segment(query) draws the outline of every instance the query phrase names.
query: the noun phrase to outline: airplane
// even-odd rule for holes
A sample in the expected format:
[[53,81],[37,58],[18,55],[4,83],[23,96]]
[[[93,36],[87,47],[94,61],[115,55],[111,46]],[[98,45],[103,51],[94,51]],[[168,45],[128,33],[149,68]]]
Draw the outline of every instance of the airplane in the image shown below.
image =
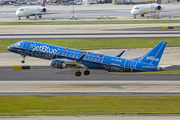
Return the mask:
[[85,69],[84,74],[85,75],[89,75],[90,73],[89,69],[97,69],[106,70],[109,72],[133,72],[154,71],[164,71],[166,67],[172,66],[170,65],[158,66],[159,63],[163,53],[166,46],[167,42],[162,41],[160,42],[152,49],[146,54],[142,57],[137,58],[133,59],[129,59],[121,58],[122,54],[126,51],[122,51],[119,55],[115,56],[111,56],[99,53],[95,53],[82,50],[78,50],[64,47],[47,44],[30,41],[20,41],[6,48],[11,52],[13,52],[19,54],[23,57],[23,59],[20,63],[25,63],[25,57],[28,56],[40,58],[50,60],[50,65],[55,68],[61,69],[68,68],[74,68],[77,70],[75,73],[76,76],[81,76],[80,68],[81,69]]
[[41,6],[34,6],[22,7],[18,8],[16,12],[16,16],[20,17],[19,18],[20,21],[21,19],[21,17],[26,17],[27,19],[31,16],[35,16],[35,20],[38,15],[40,19],[41,17],[42,19],[42,15],[49,14],[55,14],[51,12],[50,13],[50,9],[45,7],[45,4],[46,0],[42,0]]
[[156,13],[161,11],[165,9],[165,7],[161,5],[156,3],[153,3],[151,4],[137,5],[132,8],[131,13],[134,17],[135,19],[137,15],[141,15],[141,17],[144,17],[144,14],[152,13]]

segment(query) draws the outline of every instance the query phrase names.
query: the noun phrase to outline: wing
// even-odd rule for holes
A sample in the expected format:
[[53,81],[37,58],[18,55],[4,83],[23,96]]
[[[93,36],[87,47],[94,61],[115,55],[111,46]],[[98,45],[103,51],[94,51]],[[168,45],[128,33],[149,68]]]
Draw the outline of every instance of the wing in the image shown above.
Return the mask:
[[65,59],[52,59],[51,62],[51,66],[57,68],[61,69],[66,68],[88,68],[86,66],[81,63],[81,61],[85,55],[85,53],[82,57],[77,60]]
[[27,16],[31,16],[40,15],[51,14],[56,14],[58,13],[48,12],[40,12],[38,13],[34,13]]

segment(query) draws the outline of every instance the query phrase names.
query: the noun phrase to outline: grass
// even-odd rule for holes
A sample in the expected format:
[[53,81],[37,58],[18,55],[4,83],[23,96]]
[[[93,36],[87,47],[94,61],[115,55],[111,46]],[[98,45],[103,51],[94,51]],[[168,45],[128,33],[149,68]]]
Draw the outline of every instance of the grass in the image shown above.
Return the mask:
[[102,114],[179,114],[180,112],[179,105],[180,107],[180,96],[125,96],[83,96],[85,95],[77,96],[43,96],[38,95],[34,96],[0,96],[0,116],[10,115],[14,116],[15,115],[79,115]]
[[109,21],[105,20],[107,21],[42,21],[44,22],[35,21],[19,22],[0,22],[0,25],[61,25],[76,24],[134,24],[141,23],[139,24],[144,23],[180,23],[180,20],[117,20]]
[[[77,49],[107,49],[120,48],[118,49],[125,48],[136,48],[149,47],[153,47],[158,43],[161,41],[165,41],[168,42],[167,46],[180,46],[180,38],[144,38],[132,39],[126,38],[128,39],[34,39],[29,41],[33,41],[40,42],[50,44],[60,46]],[[0,52],[9,52],[5,49],[9,46],[21,40],[22,39],[16,40],[5,40],[1,39],[0,42]]]

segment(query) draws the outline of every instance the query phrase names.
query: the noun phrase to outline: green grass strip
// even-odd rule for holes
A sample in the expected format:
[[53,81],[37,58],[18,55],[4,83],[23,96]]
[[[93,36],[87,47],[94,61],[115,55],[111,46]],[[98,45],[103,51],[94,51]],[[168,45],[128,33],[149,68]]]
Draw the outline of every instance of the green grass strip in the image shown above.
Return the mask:
[[11,115],[79,115],[102,114],[179,114],[180,112],[179,105],[180,107],[180,96],[83,96],[85,95],[77,96],[43,96],[37,95],[35,96],[0,96],[0,116]]
[[105,20],[107,21],[45,21],[41,22],[37,21],[33,21],[21,22],[22,21],[18,22],[0,22],[0,25],[61,25],[76,24],[130,24],[145,23],[180,23],[180,20],[119,20],[109,21]]
[[[32,39],[29,41],[34,41],[44,43],[60,46],[77,49],[108,49],[119,48],[117,49],[126,48],[136,48],[149,47],[153,47],[161,41],[166,41],[167,43],[168,41],[167,46],[180,46],[180,38],[136,38],[134,39],[36,39],[32,40]],[[23,39],[15,40],[5,40],[1,39],[0,42],[0,52],[9,52],[5,49],[7,49],[7,47]]]

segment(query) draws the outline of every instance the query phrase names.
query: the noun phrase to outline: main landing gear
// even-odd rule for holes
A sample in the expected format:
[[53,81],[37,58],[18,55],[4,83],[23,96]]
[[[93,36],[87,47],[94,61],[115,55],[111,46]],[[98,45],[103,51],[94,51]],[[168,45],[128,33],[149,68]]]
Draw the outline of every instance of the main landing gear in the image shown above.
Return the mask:
[[22,65],[24,62],[25,64],[25,57],[27,56],[23,55],[20,55],[23,57],[23,60],[21,60]]
[[[90,74],[90,71],[88,69],[84,71],[84,75],[86,76]],[[81,76],[81,73],[79,69],[76,73],[75,71],[75,75],[78,77]]]

